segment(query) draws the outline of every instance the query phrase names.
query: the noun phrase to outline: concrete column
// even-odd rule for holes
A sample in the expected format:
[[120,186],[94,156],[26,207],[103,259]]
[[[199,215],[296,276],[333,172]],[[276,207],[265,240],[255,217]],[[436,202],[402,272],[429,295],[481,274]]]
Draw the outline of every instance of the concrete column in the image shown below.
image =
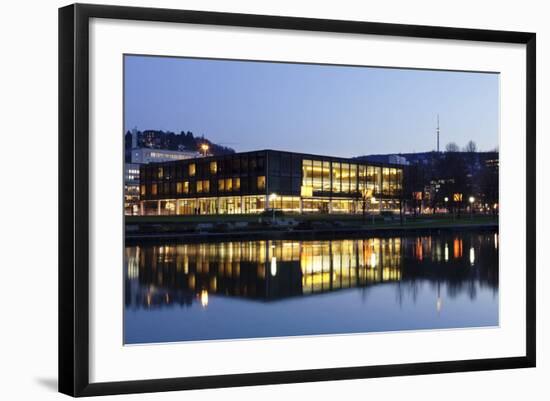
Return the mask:
[[161,213],[161,202],[159,199],[157,202],[157,215],[159,215],[160,217]]
[[302,214],[303,214],[303,201],[302,197],[300,197],[299,204],[299,213]]
[[144,201],[140,201],[139,204],[139,213],[142,217],[144,214]]

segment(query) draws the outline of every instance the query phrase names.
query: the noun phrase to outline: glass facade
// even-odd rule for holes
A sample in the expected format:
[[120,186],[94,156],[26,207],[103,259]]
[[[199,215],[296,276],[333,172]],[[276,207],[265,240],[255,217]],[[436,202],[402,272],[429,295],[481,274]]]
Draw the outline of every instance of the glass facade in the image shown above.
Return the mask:
[[395,165],[377,165],[359,162],[354,160],[267,150],[227,155],[206,157],[155,164],[141,165],[139,177],[139,200],[142,205],[140,209],[142,214],[173,214],[177,215],[204,214],[249,214],[274,209],[289,213],[360,213],[367,208],[370,213],[399,210],[401,193],[403,188],[403,168]]

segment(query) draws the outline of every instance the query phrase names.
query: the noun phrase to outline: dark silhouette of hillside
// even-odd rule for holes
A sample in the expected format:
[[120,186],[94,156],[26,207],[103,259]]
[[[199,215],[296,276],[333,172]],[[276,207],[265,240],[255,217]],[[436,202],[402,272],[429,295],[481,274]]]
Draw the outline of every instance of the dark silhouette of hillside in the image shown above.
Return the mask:
[[[209,146],[208,153],[212,155],[219,155],[235,153],[234,149],[213,142],[203,136],[195,136],[191,131],[176,133],[169,131],[153,130],[136,131],[137,139],[137,147],[145,147],[155,149],[161,149],[185,151],[200,151],[201,145],[206,144]],[[128,159],[132,144],[132,131],[127,131],[125,135],[125,149]]]

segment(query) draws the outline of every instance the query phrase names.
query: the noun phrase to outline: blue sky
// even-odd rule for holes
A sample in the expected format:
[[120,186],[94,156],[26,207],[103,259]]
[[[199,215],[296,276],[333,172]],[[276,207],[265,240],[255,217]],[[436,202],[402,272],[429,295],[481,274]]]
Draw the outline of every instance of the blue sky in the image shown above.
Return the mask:
[[498,74],[296,64],[159,57],[125,56],[125,131],[136,127],[140,130],[157,129],[178,132],[185,130],[241,151],[262,149],[266,148],[347,157],[368,154],[435,150],[436,116],[440,116],[441,148],[451,141],[461,146],[474,139],[480,150],[492,150],[498,146],[499,78]]

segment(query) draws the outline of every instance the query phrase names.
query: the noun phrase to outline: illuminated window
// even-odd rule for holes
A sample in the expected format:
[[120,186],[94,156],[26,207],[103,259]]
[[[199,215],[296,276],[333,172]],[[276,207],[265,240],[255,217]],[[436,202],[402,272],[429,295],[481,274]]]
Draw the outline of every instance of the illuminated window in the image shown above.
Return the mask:
[[350,164],[349,182],[350,188],[350,192],[356,192],[357,190],[357,165],[353,164]]
[[388,170],[390,170],[389,179],[389,192],[393,195],[397,195],[398,191],[397,190],[397,170],[396,168],[392,168]]
[[367,188],[368,190],[372,190],[372,192],[376,194],[380,193],[381,187],[381,168],[379,167],[371,166],[367,166]]
[[158,193],[158,188],[156,183],[152,184],[151,194],[153,195],[157,195]]
[[397,169],[397,188],[396,188],[399,193],[402,189],[403,177],[403,170],[401,169]]
[[240,178],[233,178],[233,190],[237,191],[240,190]]
[[189,194],[189,183],[188,181],[184,181],[183,184],[183,193],[187,194],[188,192]]
[[358,189],[361,194],[363,194],[367,188],[366,186],[367,168],[365,165],[359,165],[358,168]]
[[161,167],[159,167],[157,172],[158,176],[158,179],[162,179],[164,176],[164,169]]
[[258,176],[257,179],[257,186],[258,190],[265,190],[266,183],[266,179],[265,176]]
[[219,191],[223,192],[225,189],[225,180],[223,179],[219,179],[218,182],[218,191]]
[[145,185],[141,185],[140,188],[140,194],[142,195],[146,195],[146,187]]
[[208,180],[202,180],[196,182],[197,193],[208,193],[210,190],[210,181]]
[[333,162],[332,165],[332,192],[340,192],[341,190],[341,165],[342,164]]
[[191,163],[190,165],[189,163],[189,176],[193,177],[194,175],[195,177],[196,171],[196,167],[195,163]]
[[312,176],[312,180],[313,190],[316,191],[322,191],[322,161],[313,161],[313,165],[311,174]]
[[183,183],[181,182],[177,182],[176,185],[176,192],[177,194],[181,194],[183,190]]
[[344,192],[350,192],[350,165],[346,163],[342,163],[341,166],[341,191]]
[[324,161],[322,165],[322,183],[323,181],[322,187],[323,191],[328,192],[330,191],[331,179],[330,162],[326,161]]
[[232,191],[232,180],[231,178],[227,178],[225,181],[225,190],[228,191]]
[[210,161],[210,173],[212,174],[216,174],[217,172],[217,163],[216,161],[212,161],[211,163]]
[[313,164],[311,160],[303,160],[302,163],[302,186],[311,187],[312,187],[313,183],[313,169],[312,164]]
[[386,194],[389,193],[390,187],[390,168],[384,167],[382,170],[382,193]]

